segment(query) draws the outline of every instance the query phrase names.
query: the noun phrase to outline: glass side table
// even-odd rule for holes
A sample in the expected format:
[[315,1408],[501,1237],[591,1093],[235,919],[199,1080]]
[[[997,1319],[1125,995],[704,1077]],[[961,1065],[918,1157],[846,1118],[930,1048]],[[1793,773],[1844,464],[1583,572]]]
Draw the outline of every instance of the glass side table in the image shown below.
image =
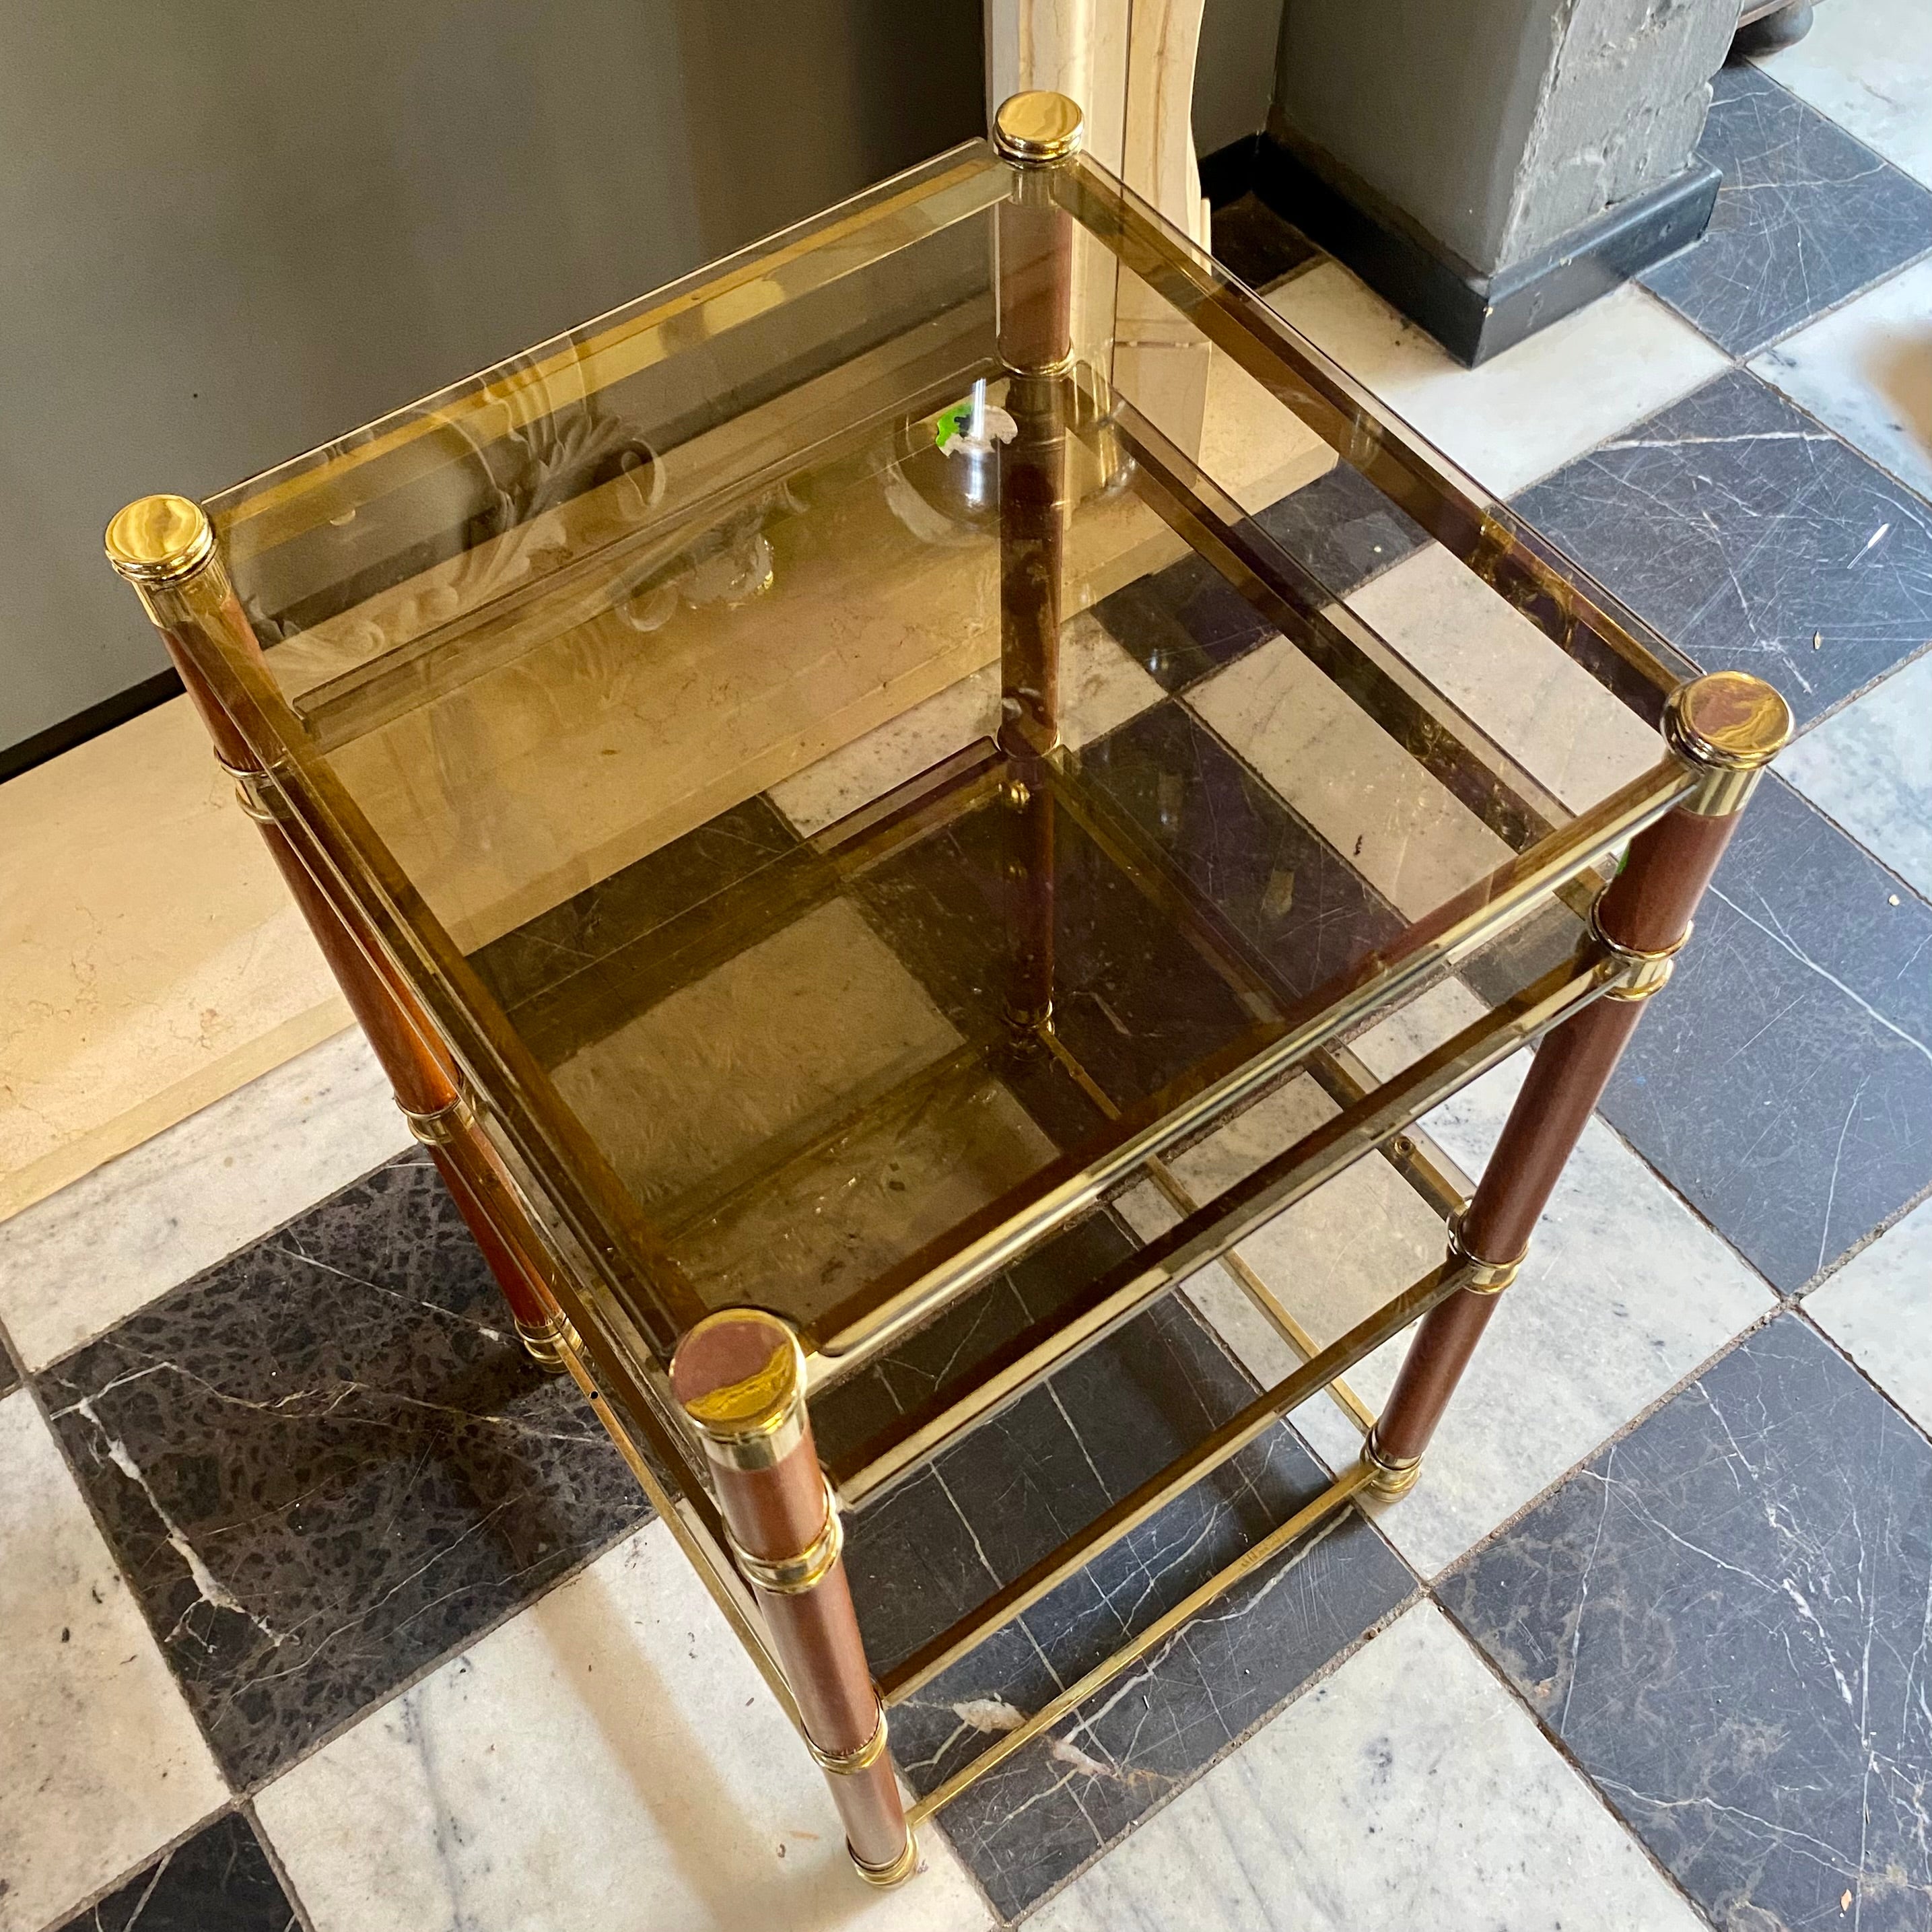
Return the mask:
[[[861,1875],[890,1884],[914,1869],[913,1828],[1361,1490],[1402,1494],[1621,1050],[1670,965],[1755,778],[1789,733],[1777,693],[1740,674],[1700,677],[1080,151],[1078,112],[1058,95],[1021,94],[1002,108],[994,136],[208,502],[149,496],[114,519],[108,554],[142,597],[316,938],[491,1265],[531,1354],[574,1376],[823,1768]],[[1222,1260],[1302,1365],[874,1682],[842,1560],[842,1522],[1214,1260]],[[1364,1432],[1358,1462],[1120,1648],[908,1808],[888,1754],[886,1712],[1325,1388]],[[1265,512],[1336,464],[1420,526],[1474,596],[1503,599],[1559,650],[1617,756],[1561,796],[1331,588],[1328,553]],[[1384,1160],[1445,1224],[1442,1261],[1382,1306],[1328,1333],[1231,1252],[1270,1220],[1367,1156]],[[1180,563],[1271,635],[1280,698],[1264,732],[1238,746],[1214,730],[1214,639],[1183,632],[1136,663],[1088,613]],[[1480,1184],[1465,1179],[1414,1123],[1477,1074],[1542,1042]],[[1450,975],[1477,995],[1478,1017],[1382,1078],[1351,1042]],[[1263,1142],[1230,1185],[1197,1198],[1180,1157],[1233,1123]],[[1372,1417],[1341,1380],[1352,1364],[1418,1324],[1391,1399]],[[890,1403],[846,1400],[943,1328],[944,1362]],[[1266,1140],[1267,1102],[1296,1078],[1326,1096],[1319,1124]],[[1014,1264],[1047,1254],[1029,1298],[1006,1292]]]

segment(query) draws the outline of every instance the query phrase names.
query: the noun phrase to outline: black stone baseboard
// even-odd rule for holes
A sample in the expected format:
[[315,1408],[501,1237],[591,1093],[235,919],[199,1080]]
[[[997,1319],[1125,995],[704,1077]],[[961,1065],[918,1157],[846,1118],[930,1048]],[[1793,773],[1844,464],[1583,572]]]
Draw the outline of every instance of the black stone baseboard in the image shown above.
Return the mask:
[[170,668],[10,746],[0,748],[0,782],[5,782],[180,695],[184,688],[178,674]]
[[1298,154],[1264,139],[1252,156],[1252,189],[1273,209],[1362,278],[1467,365],[1474,366],[1593,301],[1698,238],[1708,222],[1720,182],[1717,166],[1698,160],[1676,177],[1618,206],[1534,257],[1490,278],[1474,274],[1420,235],[1338,190]]
[[1244,136],[1197,159],[1202,195],[1216,209],[1226,206],[1248,192],[1255,179],[1258,157],[1263,137],[1257,133]]

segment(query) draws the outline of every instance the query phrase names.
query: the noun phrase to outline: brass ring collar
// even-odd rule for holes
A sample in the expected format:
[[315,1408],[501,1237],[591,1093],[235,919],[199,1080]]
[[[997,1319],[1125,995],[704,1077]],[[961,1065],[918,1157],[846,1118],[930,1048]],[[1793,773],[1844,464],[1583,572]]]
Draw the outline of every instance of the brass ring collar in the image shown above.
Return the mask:
[[842,1523],[829,1481],[824,1481],[826,1514],[822,1526],[808,1546],[794,1555],[781,1558],[760,1558],[747,1551],[733,1538],[730,1539],[734,1558],[747,1580],[760,1589],[775,1594],[802,1594],[815,1588],[838,1563],[842,1552]]
[[476,1116],[475,1105],[466,1089],[460,1087],[451,1100],[439,1108],[418,1113],[398,1102],[412,1137],[420,1143],[431,1146],[448,1146],[456,1142],[474,1125]]
[[851,1750],[842,1753],[826,1752],[807,1736],[805,1741],[815,1762],[828,1774],[836,1775],[855,1775],[868,1768],[883,1756],[889,1743],[886,1715],[883,1703],[879,1706],[875,1726],[868,1738]]
[[237,801],[244,814],[258,824],[275,824],[286,820],[291,814],[273,770],[237,767],[217,755],[217,763],[234,782]]
[[1448,1223],[1448,1259],[1451,1267],[1468,1276],[1462,1285],[1466,1292],[1481,1294],[1498,1294],[1514,1281],[1528,1251],[1508,1262],[1495,1262],[1476,1254],[1466,1244],[1462,1227],[1462,1216],[1459,1214]]
[[1617,982],[1605,988],[1605,998],[1622,1001],[1645,1000],[1662,988],[1672,976],[1676,957],[1690,938],[1692,928],[1688,924],[1683,934],[1669,947],[1648,952],[1623,944],[1604,932],[1600,919],[1600,898],[1592,905],[1588,922],[1591,937],[1606,952],[1618,975]]
[[882,1888],[896,1886],[910,1876],[918,1864],[918,1851],[913,1832],[908,1830],[904,1846],[894,1858],[881,1865],[873,1865],[860,1858],[848,1841],[847,1850],[858,1875],[868,1883]]

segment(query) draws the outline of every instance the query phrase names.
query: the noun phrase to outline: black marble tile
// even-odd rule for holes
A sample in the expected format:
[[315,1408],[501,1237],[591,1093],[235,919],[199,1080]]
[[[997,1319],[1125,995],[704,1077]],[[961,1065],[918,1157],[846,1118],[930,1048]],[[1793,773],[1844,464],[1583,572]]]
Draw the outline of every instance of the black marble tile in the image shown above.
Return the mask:
[[1932,1583],[1932,1445],[1804,1322],[1787,1315],[1762,1330],[1437,1587],[1442,1600],[1522,1692],[1625,1820],[1724,1932],[1838,1927],[1900,1932],[1932,1923],[1932,1711],[1925,1692]]
[[[1178,692],[1277,634],[1272,626],[1202,557],[1191,556],[1115,591],[1095,607],[1095,614],[1115,640],[1169,692]],[[1257,514],[1252,521],[1332,596],[1343,597],[1428,541],[1421,528],[1348,464],[1341,464]]]
[[1618,1129],[1774,1283],[1787,1292],[1802,1288],[1932,1182],[1932,910],[1775,777],[1760,786],[1705,899],[1670,986],[1653,1001],[1608,1090],[1602,1109]]
[[20,1385],[20,1378],[8,1352],[4,1346],[0,1346],[0,1397],[3,1397]]
[[162,1857],[98,1904],[64,1922],[59,1932],[299,1932],[300,1921],[245,1818],[232,1813],[206,1827]]
[[1276,634],[1272,626],[1205,560],[1192,554],[1173,566],[1137,580],[1096,604],[1094,613],[1116,641],[1166,689],[1174,693],[1247,652]]
[[798,845],[798,838],[767,799],[758,796],[739,805],[483,946],[471,959],[485,983],[506,1010],[554,991],[565,982],[746,880]]
[[1753,67],[1738,65],[1719,72],[1699,153],[1720,169],[1723,178],[1709,226],[1700,241],[1639,278],[1732,354],[1748,355],[1932,248],[1932,194]]
[[1265,290],[1298,266],[1317,257],[1321,250],[1254,194],[1250,193],[1214,210],[1211,226],[1211,249],[1216,260],[1253,290]]
[[1264,958],[1282,991],[1296,999],[1307,994],[1399,934],[1404,924],[1342,860],[1297,819],[1267,785],[1178,702],[1160,704],[1084,749],[1080,757],[1082,778],[1112,801],[1161,856]]
[[[1058,812],[1054,828],[1054,1019],[1060,1037],[1118,1106],[1149,1094],[1250,1030],[1256,1017],[1220,974],[1069,811]],[[1012,986],[1008,868],[1018,862],[1012,838],[1018,820],[1004,808],[988,805],[870,867],[853,888],[874,926],[964,1036],[986,1041],[1004,1039]],[[1043,1055],[1040,1064],[1003,1064],[1000,1076],[1049,1136],[1064,1145],[1095,1130],[1101,1117]]]
[[1520,512],[1705,669],[1740,668],[1770,680],[1786,696],[1801,726],[1909,658],[1932,638],[1932,508],[1747,372],[1732,371],[1564,468],[1516,500]]
[[184,1690],[232,1783],[252,1786],[642,1520],[646,1510],[622,1462],[568,1380],[542,1375],[518,1344],[492,1279],[432,1165],[415,1154],[400,1157],[139,1312],[38,1378],[64,1448]]
[[1336,596],[1345,596],[1430,541],[1422,528],[1350,464],[1340,462],[1321,478],[1281,499],[1254,519],[1264,532],[1305,567],[1322,586]]
[[1112,1209],[1102,1208],[1061,1232],[996,1276],[982,1288],[868,1366],[812,1399],[815,1440],[822,1459],[835,1467],[890,1424],[959,1384],[1003,1346],[1048,1317],[1071,1298],[1137,1250],[1141,1245]]
[[[1003,1914],[1016,1917],[1208,1764],[1409,1594],[1410,1574],[1370,1526],[1351,1511],[1266,1564],[1092,1700],[946,1808],[944,1826]],[[885,1665],[914,1649],[1173,1459],[1249,1399],[1253,1386],[1184,1304],[1170,1299],[1152,1310],[855,1520],[848,1557],[874,1663]],[[1285,1424],[1168,1508],[892,1712],[895,1757],[916,1788],[928,1790],[1186,1595],[1319,1490],[1324,1475]]]

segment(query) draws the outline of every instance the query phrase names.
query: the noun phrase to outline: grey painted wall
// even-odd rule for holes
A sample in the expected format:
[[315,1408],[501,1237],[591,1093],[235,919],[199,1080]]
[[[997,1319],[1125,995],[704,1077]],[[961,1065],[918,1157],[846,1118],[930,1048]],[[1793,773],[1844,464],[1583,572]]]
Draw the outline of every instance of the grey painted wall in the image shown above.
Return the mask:
[[1192,108],[1196,152],[1204,156],[1263,129],[1267,122],[1275,86],[1277,46],[1283,11],[1283,0],[1205,0]]
[[100,552],[106,519],[130,496],[163,488],[202,495],[597,313],[982,129],[980,0],[192,0],[164,9],[109,0],[98,8],[14,6],[0,11],[0,504],[13,562],[0,580],[0,748],[10,745],[163,669],[160,647]]
[[1736,0],[1286,0],[1271,132],[1294,146],[1317,150],[1420,228],[1466,268],[1486,274],[1525,259],[1612,204],[1666,179],[1686,166],[1704,122],[1709,76],[1720,64],[1737,16]]

